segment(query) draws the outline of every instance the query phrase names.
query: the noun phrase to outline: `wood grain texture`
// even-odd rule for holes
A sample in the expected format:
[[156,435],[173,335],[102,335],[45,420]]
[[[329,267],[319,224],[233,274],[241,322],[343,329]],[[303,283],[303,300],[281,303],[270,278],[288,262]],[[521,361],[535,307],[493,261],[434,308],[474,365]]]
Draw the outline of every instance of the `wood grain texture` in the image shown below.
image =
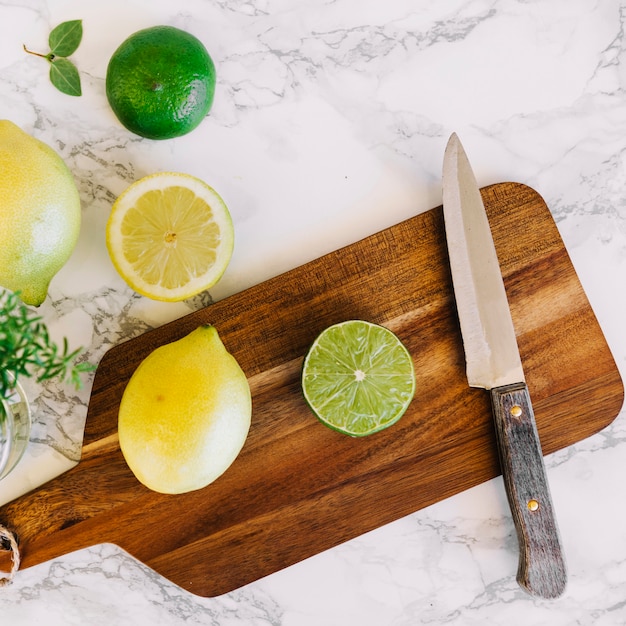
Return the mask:
[[[103,542],[115,543],[183,588],[205,597],[221,594],[499,475],[499,468],[489,394],[467,386],[463,351],[450,281],[441,207],[429,211],[109,350],[96,371],[87,418],[82,460],[74,469],[0,509],[0,522],[19,533],[24,568],[80,548]],[[482,190],[500,260],[544,453],[549,453],[593,434],[612,422],[623,404],[623,388],[619,373],[545,203],[535,191],[520,184],[502,183]],[[124,387],[140,360],[159,345],[179,338],[206,322],[216,326],[228,350],[237,358],[249,379],[253,396],[252,428],[242,452],[228,471],[205,489],[176,497],[152,493],[137,482],[126,465],[117,444],[117,410]],[[317,334],[331,324],[355,317],[382,324],[396,332],[414,357],[417,382],[415,399],[401,420],[389,429],[362,439],[348,438],[321,425],[305,405],[298,385],[302,357]]]
[[559,597],[564,592],[567,581],[565,558],[551,496],[528,387],[524,382],[491,389],[491,395],[498,448],[506,491],[517,533],[520,551],[517,581],[530,595],[551,599]]

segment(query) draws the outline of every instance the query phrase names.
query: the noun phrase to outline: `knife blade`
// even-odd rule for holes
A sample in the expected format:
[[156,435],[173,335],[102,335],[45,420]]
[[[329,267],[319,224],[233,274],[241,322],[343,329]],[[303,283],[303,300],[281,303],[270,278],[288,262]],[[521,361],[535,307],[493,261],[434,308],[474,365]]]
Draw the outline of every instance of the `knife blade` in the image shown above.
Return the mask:
[[443,207],[446,236],[456,305],[464,347],[468,386],[483,388],[490,392],[499,456],[504,483],[518,538],[520,552],[517,579],[520,586],[531,595],[547,598],[556,598],[564,592],[567,581],[566,566],[548,483],[540,442],[500,267],[488,219],[477,182],[466,154],[457,135],[452,134],[445,150],[443,170]]

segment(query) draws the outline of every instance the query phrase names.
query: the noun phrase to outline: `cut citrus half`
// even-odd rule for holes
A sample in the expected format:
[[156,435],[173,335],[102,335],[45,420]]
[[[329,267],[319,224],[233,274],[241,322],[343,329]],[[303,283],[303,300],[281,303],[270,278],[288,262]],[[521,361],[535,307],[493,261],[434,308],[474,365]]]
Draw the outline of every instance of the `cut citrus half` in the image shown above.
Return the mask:
[[224,202],[215,190],[199,179],[187,174],[167,172],[154,174],[143,178],[131,185],[114,203],[107,225],[106,234],[107,247],[114,266],[130,287],[139,293],[156,300],[175,301],[186,299],[211,287],[221,278],[231,258],[234,241],[234,232],[231,216]]
[[382,326],[359,320],[350,320],[328,327],[315,340],[304,359],[302,374],[302,389],[306,401],[316,416],[330,428],[352,436],[365,436],[379,431],[392,425],[404,414],[414,395],[415,389],[415,375],[412,359],[407,349],[393,332]]

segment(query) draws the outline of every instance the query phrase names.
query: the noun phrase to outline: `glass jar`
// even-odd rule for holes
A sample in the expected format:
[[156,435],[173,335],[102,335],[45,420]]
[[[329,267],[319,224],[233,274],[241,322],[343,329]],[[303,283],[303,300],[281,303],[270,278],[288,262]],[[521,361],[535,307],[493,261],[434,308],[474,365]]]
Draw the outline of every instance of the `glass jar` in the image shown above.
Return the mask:
[[0,480],[7,476],[15,467],[21,458],[28,444],[31,426],[31,414],[28,400],[20,383],[16,381],[12,392],[8,399],[0,398]]

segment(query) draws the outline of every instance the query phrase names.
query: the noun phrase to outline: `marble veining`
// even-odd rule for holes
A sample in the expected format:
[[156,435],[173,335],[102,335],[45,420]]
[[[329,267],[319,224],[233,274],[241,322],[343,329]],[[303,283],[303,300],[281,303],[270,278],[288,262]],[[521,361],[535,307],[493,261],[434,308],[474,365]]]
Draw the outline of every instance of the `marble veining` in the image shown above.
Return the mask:
[[[49,297],[39,310],[55,337],[86,348],[85,358],[96,364],[110,347],[441,203],[441,166],[444,147],[452,130],[460,135],[481,185],[510,180],[532,185],[546,200],[622,374],[626,371],[626,289],[626,39],[626,5],[620,0],[452,0],[448,2],[400,0],[111,0],[100,4],[69,0],[0,0],[0,114],[57,149],[73,172],[82,200],[83,224],[75,255],[52,282]],[[20,625],[178,624],[304,626],[356,624],[378,626],[501,624],[611,626],[626,623],[626,501],[621,478],[626,475],[626,424],[623,411],[606,430],[545,458],[571,580],[563,598],[551,602],[530,598],[516,585],[517,543],[501,479],[495,479],[219,598],[203,599],[181,590],[112,544],[102,544],[20,572],[12,585],[0,591],[2,624]],[[106,253],[104,230],[112,202],[131,182],[151,172],[179,170],[199,176],[215,187],[231,209],[236,229],[235,255],[223,280],[209,292],[178,304],[155,303],[132,292],[117,275]],[[104,80],[108,58],[123,39],[137,29],[161,23],[188,29],[205,42],[217,66],[218,80],[214,109],[195,132],[176,140],[155,143],[133,136],[119,125],[106,103]],[[23,383],[33,404],[34,425],[25,460],[14,474],[0,484],[0,504],[65,471],[78,461],[93,376],[87,376],[82,390],[57,382]],[[62,96],[49,85],[46,62],[23,53],[22,44],[45,51],[49,31],[61,21],[79,18],[84,20],[85,37],[73,58],[83,78],[82,98]]]

